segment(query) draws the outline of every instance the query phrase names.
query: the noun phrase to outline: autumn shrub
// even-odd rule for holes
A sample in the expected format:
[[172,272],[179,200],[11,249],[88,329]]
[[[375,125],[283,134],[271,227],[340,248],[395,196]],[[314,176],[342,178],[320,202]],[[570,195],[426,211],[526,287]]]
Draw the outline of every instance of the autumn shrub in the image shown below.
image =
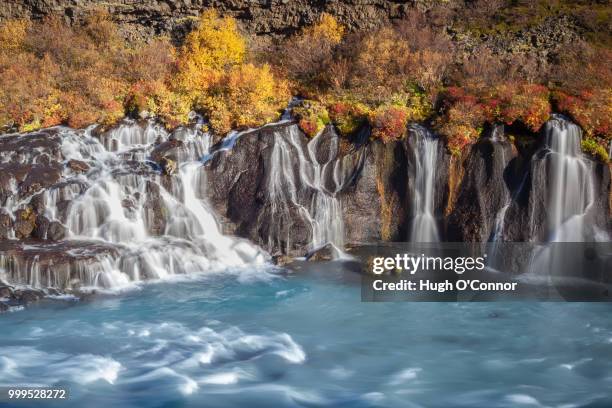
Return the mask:
[[448,99],[444,115],[438,119],[437,124],[440,133],[446,137],[448,146],[450,150],[453,154],[459,154],[467,145],[476,141],[482,131],[482,127],[486,120],[486,115],[485,108],[475,96],[467,93],[463,88],[450,88],[447,95]]
[[389,105],[382,105],[371,112],[369,119],[370,124],[372,127],[372,138],[376,139],[378,138],[386,143],[394,140],[398,140],[406,135],[409,113],[407,108],[403,106]]
[[511,125],[516,122],[520,122],[533,132],[537,132],[541,127],[549,118],[551,111],[549,100],[549,91],[545,86],[533,84],[500,84],[495,88],[492,96],[485,99],[489,114],[487,119],[491,122],[496,121]]
[[444,115],[437,120],[441,133],[446,134],[451,152],[458,153],[468,144],[477,140],[485,124],[504,123],[508,125],[521,124],[535,134],[549,118],[551,111],[549,99],[549,90],[545,86],[533,84],[501,83],[493,87],[449,87],[444,96]]
[[276,79],[271,72],[269,66],[258,67],[250,63],[236,66],[224,75],[221,81],[214,85],[209,95],[200,100],[200,110],[209,118],[212,128],[220,132],[224,133],[236,128],[259,126],[278,119],[282,108],[286,105],[289,98],[289,93],[285,83]]
[[374,105],[383,104],[398,96],[411,99],[416,93],[420,98],[426,97],[428,104],[433,105],[438,92],[442,86],[442,80],[451,60],[447,42],[441,40],[429,30],[424,29],[421,34],[405,28],[403,30],[386,27],[381,29],[358,38],[351,48],[356,50],[352,56],[353,62],[349,64],[352,68],[346,88],[346,92],[356,95],[367,103]]
[[329,115],[339,132],[341,136],[348,137],[352,135],[360,129],[368,120],[368,116],[370,111],[368,107],[360,102],[348,101],[337,101],[329,105]]
[[246,62],[246,39],[239,33],[235,19],[227,17],[219,17],[215,11],[207,11],[202,15],[199,27],[188,35],[178,57],[178,70],[175,88],[177,92],[186,96],[195,110],[201,112],[209,119],[211,127],[218,133],[225,133],[233,128],[255,126],[276,120],[289,99],[288,87],[285,82],[276,78],[268,65],[258,66]]
[[300,129],[308,136],[312,138],[322,131],[327,124],[331,123],[329,113],[325,105],[317,101],[308,100],[304,100],[297,106],[293,108],[293,113],[297,119]]
[[5,131],[14,127],[24,131],[34,130],[43,126],[52,126],[62,122],[64,114],[59,104],[58,93],[55,88],[54,77],[57,71],[57,67],[50,58],[39,59],[30,54],[22,53],[17,53],[12,55],[0,54],[0,125]]
[[567,114],[581,126],[588,137],[599,137],[609,141],[612,140],[612,89],[608,88],[598,88],[593,90],[585,90],[576,94],[571,94],[561,91],[555,91],[553,94],[553,99],[559,111]]
[[345,29],[335,18],[328,14],[322,13],[318,20],[312,25],[305,28],[300,32],[289,39],[281,50],[282,56],[280,64],[285,72],[292,78],[301,83],[302,87],[318,89],[328,87],[335,79],[326,74],[331,67],[338,69],[338,65],[334,63],[334,51],[343,38]]
[[3,52],[18,52],[22,47],[26,37],[29,24],[28,20],[16,19],[4,21],[0,28],[0,50]]
[[[0,60],[0,87],[2,91],[2,104],[0,116],[4,126],[13,126],[25,131],[65,123],[78,128],[93,123],[111,123],[124,116],[123,102],[127,89],[127,83],[122,77],[120,72],[127,51],[114,25],[107,16],[96,14],[90,17],[82,27],[74,29],[66,26],[60,19],[51,17],[38,24],[26,25],[16,22],[7,22],[2,25]],[[14,34],[11,41],[7,41],[7,32]]]

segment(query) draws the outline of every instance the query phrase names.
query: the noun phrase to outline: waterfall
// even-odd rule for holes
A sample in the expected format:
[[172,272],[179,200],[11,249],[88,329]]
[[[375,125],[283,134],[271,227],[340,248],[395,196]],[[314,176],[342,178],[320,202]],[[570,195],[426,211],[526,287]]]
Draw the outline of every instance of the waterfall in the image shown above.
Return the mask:
[[[89,169],[86,175],[73,173],[67,166],[63,173],[61,182],[43,191],[44,214],[49,220],[61,223],[66,229],[67,239],[57,244],[41,244],[37,251],[64,251],[73,261],[69,268],[47,262],[43,266],[36,257],[24,271],[13,261],[0,257],[1,262],[14,282],[39,286],[41,281],[63,287],[80,286],[111,288],[123,286],[135,281],[263,263],[267,260],[267,255],[260,249],[244,240],[222,235],[213,212],[206,203],[204,172],[200,159],[208,153],[211,136],[196,127],[178,129],[171,134],[152,122],[141,124],[126,120],[118,127],[97,136],[93,127],[79,132],[68,128],[61,128],[62,143],[61,150],[64,161],[77,160],[87,163]],[[170,139],[182,141],[175,153],[179,163],[178,171],[172,176],[163,175],[148,158],[155,146]],[[60,270],[67,276],[57,277]]]
[[425,127],[418,125],[410,125],[411,143],[414,149],[415,157],[415,167],[413,199],[413,211],[414,215],[412,223],[410,238],[411,242],[435,242],[439,241],[439,235],[435,215],[435,191],[436,167],[438,164],[438,139]]
[[275,132],[268,179],[268,191],[271,208],[271,216],[275,221],[275,225],[269,236],[269,247],[282,246],[282,242],[277,242],[279,237],[284,238],[284,252],[290,252],[291,244],[286,226],[292,222],[291,217],[299,216],[309,224],[311,235],[310,249],[316,249],[330,243],[340,256],[344,243],[344,228],[341,204],[337,197],[345,182],[345,176],[342,165],[342,160],[336,157],[338,152],[337,139],[334,134],[331,147],[320,147],[326,131],[322,131],[307,143],[296,125],[287,128],[287,132]]
[[[581,150],[581,141],[582,133],[580,127],[560,115],[554,115],[545,125],[545,152],[543,157],[534,164],[535,179],[546,184],[538,186],[544,189],[542,207],[545,215],[543,219],[546,244],[536,247],[529,264],[529,273],[525,274],[523,279],[544,279],[553,284],[560,278],[584,278],[580,263],[574,252],[565,243],[608,241],[607,233],[597,230],[589,216],[593,216],[595,200],[595,187],[591,162],[584,157]],[[535,215],[531,213],[532,240],[535,227]]]
[[556,115],[548,121],[545,128],[547,153],[543,160],[549,186],[547,201],[547,240],[558,242],[580,242],[585,240],[585,227],[584,218],[589,208],[594,202],[595,195],[591,169],[589,164],[584,158],[581,151],[581,128],[560,115]]
[[[494,160],[492,178],[498,182],[503,183],[504,179],[504,172],[510,158],[508,152],[511,148],[505,138],[503,125],[496,125],[491,132],[489,140],[493,147],[493,151],[492,155]],[[495,242],[503,240],[503,236],[505,223],[506,214],[514,198],[504,183],[502,191],[503,196],[501,199],[504,204],[497,212],[491,234],[491,241]],[[517,191],[520,191],[520,186]]]

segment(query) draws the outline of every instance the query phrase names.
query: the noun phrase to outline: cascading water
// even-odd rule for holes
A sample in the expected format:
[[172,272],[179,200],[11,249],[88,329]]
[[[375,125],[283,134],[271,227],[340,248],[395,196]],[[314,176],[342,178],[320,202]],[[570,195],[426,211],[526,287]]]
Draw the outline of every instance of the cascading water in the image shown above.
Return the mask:
[[[283,235],[282,226],[290,221],[286,217],[292,217],[296,211],[310,225],[312,236],[309,249],[316,249],[330,243],[335,250],[337,256],[341,256],[344,243],[344,228],[341,205],[336,195],[344,186],[346,179],[341,159],[337,159],[337,144],[332,143],[328,151],[320,148],[324,132],[318,134],[306,144],[296,125],[288,127],[288,132],[277,132],[274,136],[274,144],[271,155],[268,183],[269,198],[273,217],[279,220],[276,224],[277,230],[269,235],[272,240]],[[290,242],[287,237],[284,249],[289,252]],[[300,189],[303,184],[307,189]],[[269,246],[275,246],[272,241]]]
[[[510,146],[506,140],[504,134],[504,129],[503,125],[494,126],[489,140],[493,147],[492,155],[494,159],[493,172],[492,179],[500,181],[504,180],[503,174],[509,160],[509,156]],[[502,192],[503,196],[502,200],[504,204],[498,212],[495,219],[491,234],[491,241],[495,242],[503,240],[503,236],[505,223],[506,214],[512,202],[513,198],[510,192],[507,188],[503,188]],[[520,188],[516,191],[521,191]]]
[[[61,128],[62,143],[61,148],[64,161],[77,160],[87,163],[89,169],[86,175],[79,175],[66,168],[60,183],[45,190],[43,196],[46,218],[62,223],[67,229],[67,246],[91,242],[91,248],[103,243],[105,252],[95,256],[92,264],[90,256],[86,268],[76,262],[66,273],[68,277],[62,279],[40,276],[41,272],[36,259],[23,274],[15,269],[10,277],[13,282],[35,285],[44,282],[68,287],[75,276],[79,277],[77,285],[110,288],[122,286],[134,281],[161,278],[171,275],[202,272],[265,262],[268,257],[263,251],[243,240],[225,236],[221,233],[213,212],[207,207],[203,186],[201,157],[208,152],[211,137],[197,128],[179,129],[171,135],[152,123],[139,124],[127,120],[120,127],[98,136],[93,135],[94,127],[83,131]],[[176,176],[162,176],[152,163],[145,160],[155,146],[169,139],[181,140],[176,156],[181,164]],[[82,274],[82,269],[86,269],[92,273]]]
[[436,169],[438,157],[438,139],[425,127],[418,125],[410,125],[411,143],[414,149],[415,159],[415,168],[413,200],[413,208],[414,216],[412,222],[410,238],[412,242],[439,242],[439,235],[434,212]]
[[546,123],[546,145],[549,150],[543,160],[543,167],[547,173],[546,178],[549,185],[547,201],[547,219],[546,232],[548,241],[557,242],[580,242],[586,240],[584,218],[594,201],[595,194],[591,168],[583,156],[581,150],[581,128],[558,114]]
[[[520,278],[526,281],[533,280],[544,280],[550,283],[548,291],[560,296],[555,287],[554,283],[569,277],[573,279],[582,279],[582,267],[571,267],[578,259],[573,247],[563,243],[589,242],[604,238],[605,233],[599,233],[587,219],[595,202],[595,195],[593,173],[590,163],[583,155],[581,149],[581,141],[582,133],[579,127],[561,115],[554,115],[546,124],[545,130],[546,142],[544,156],[534,162],[533,177],[539,187],[544,189],[542,204],[544,215],[532,212],[531,225],[532,239],[536,241],[539,236],[543,237],[546,243],[535,248],[529,266],[529,272]],[[534,233],[537,223],[543,221],[544,235]],[[538,222],[534,219],[539,215]],[[578,247],[581,252],[584,248]]]

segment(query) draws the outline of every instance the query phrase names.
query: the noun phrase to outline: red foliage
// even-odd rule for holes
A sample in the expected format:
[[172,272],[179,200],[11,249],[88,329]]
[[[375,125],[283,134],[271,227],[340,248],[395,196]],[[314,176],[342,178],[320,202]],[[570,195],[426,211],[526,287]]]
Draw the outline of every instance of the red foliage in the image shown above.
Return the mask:
[[405,107],[398,106],[381,106],[371,113],[370,118],[370,122],[372,126],[372,136],[375,138],[380,138],[385,143],[402,138],[405,135],[408,118],[408,113]]

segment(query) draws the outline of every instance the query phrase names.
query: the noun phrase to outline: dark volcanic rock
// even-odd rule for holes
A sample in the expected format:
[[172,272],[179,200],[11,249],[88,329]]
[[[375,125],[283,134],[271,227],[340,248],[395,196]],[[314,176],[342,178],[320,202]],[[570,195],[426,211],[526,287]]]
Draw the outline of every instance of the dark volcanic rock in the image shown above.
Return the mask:
[[368,29],[403,16],[409,8],[408,4],[387,0],[368,0],[356,2],[335,1],[317,2],[302,0],[291,1],[245,0],[171,0],[162,2],[154,0],[111,2],[101,2],[94,0],[67,1],[57,0],[30,0],[20,1],[11,0],[0,5],[0,18],[30,18],[39,19],[49,14],[59,15],[69,23],[79,23],[95,11],[101,9],[110,13],[119,24],[127,38],[149,38],[156,34],[170,34],[175,38],[182,38],[196,23],[197,16],[203,11],[209,8],[215,8],[223,15],[229,15],[237,18],[245,30],[259,37],[283,36],[296,31],[305,25],[316,21],[320,13],[325,11],[338,17],[340,21],[351,29]]
[[161,164],[160,162],[164,157],[176,161],[178,160],[180,148],[185,144],[181,140],[173,139],[172,139],[159,143],[151,153],[151,158],[155,161]]
[[331,244],[327,244],[321,247],[316,248],[306,253],[305,257],[307,261],[328,261],[334,259],[334,249]]
[[242,236],[248,237],[257,241],[256,225],[259,214],[264,206],[265,195],[263,191],[265,187],[264,181],[265,163],[269,161],[270,152],[273,145],[273,133],[278,127],[271,126],[244,134],[237,139],[233,148],[216,152],[205,165],[207,176],[207,191],[208,197],[216,212],[221,216],[226,232],[235,232]]
[[[52,185],[58,182],[61,177],[61,166],[58,162],[53,162],[48,165],[5,163],[0,164],[0,172],[3,176],[0,182],[0,204],[5,203],[8,197],[18,194],[20,198],[24,198]],[[16,187],[16,191],[12,191]],[[12,183],[16,184],[14,187]]]
[[159,185],[148,180],[146,188],[146,199],[144,205],[146,220],[149,232],[154,235],[161,235],[164,233],[166,226],[166,220],[167,210],[161,197]]
[[57,221],[52,221],[49,225],[47,236],[47,239],[54,241],[59,241],[63,239],[67,236],[67,230],[64,225]]
[[11,234],[12,226],[13,224],[11,216],[3,209],[0,209],[0,240],[7,239]]
[[25,134],[12,134],[0,136],[0,158],[4,158],[4,162],[19,163],[46,164],[51,160],[61,160],[61,138],[56,129],[52,128],[37,132]]
[[452,241],[487,242],[494,232],[496,218],[502,208],[510,203],[510,188],[511,182],[506,171],[509,162],[514,156],[512,146],[503,137],[503,126],[497,132],[498,139],[494,139],[489,136],[484,137],[473,146],[464,164],[465,170],[458,197],[453,210],[448,219],[448,239]]
[[35,165],[30,168],[24,181],[19,186],[20,195],[23,197],[33,194],[58,182],[61,177],[61,166],[56,162],[46,166]]
[[[314,150],[312,158],[307,150],[308,140],[294,123],[283,123],[265,127],[239,135],[233,146],[216,151],[205,165],[207,176],[207,191],[210,202],[222,218],[224,230],[252,240],[264,246],[273,254],[302,255],[312,239],[312,229],[310,223],[305,217],[305,208],[310,206],[316,190],[300,177],[300,154],[303,160],[316,160],[319,165],[337,157],[337,137],[330,128],[310,146]],[[323,173],[321,183],[333,193],[333,166],[329,165]],[[351,179],[353,158],[338,158],[347,161],[342,163],[341,178]],[[276,142],[284,144],[283,153],[273,159],[272,154]],[[273,194],[287,195],[283,198],[272,197],[272,184],[277,191]]]
[[43,291],[32,289],[19,289],[14,291],[14,298],[21,304],[27,304],[36,302],[44,298],[45,295]]
[[84,173],[88,172],[90,168],[88,164],[82,161],[76,160],[69,160],[67,164],[68,167],[72,170],[77,173]]
[[13,297],[13,291],[12,287],[8,286],[0,286],[0,298],[2,298],[9,299]]
[[401,238],[405,233],[405,223],[407,216],[405,209],[407,179],[405,150],[401,142],[393,142],[385,144],[378,140],[361,148],[364,157],[360,171],[353,182],[341,194],[347,242],[353,244],[358,243],[396,240]]
[[47,239],[47,236],[49,228],[50,221],[46,217],[42,215],[38,215],[36,219],[35,228],[32,234],[33,237],[39,239],[43,240]]

